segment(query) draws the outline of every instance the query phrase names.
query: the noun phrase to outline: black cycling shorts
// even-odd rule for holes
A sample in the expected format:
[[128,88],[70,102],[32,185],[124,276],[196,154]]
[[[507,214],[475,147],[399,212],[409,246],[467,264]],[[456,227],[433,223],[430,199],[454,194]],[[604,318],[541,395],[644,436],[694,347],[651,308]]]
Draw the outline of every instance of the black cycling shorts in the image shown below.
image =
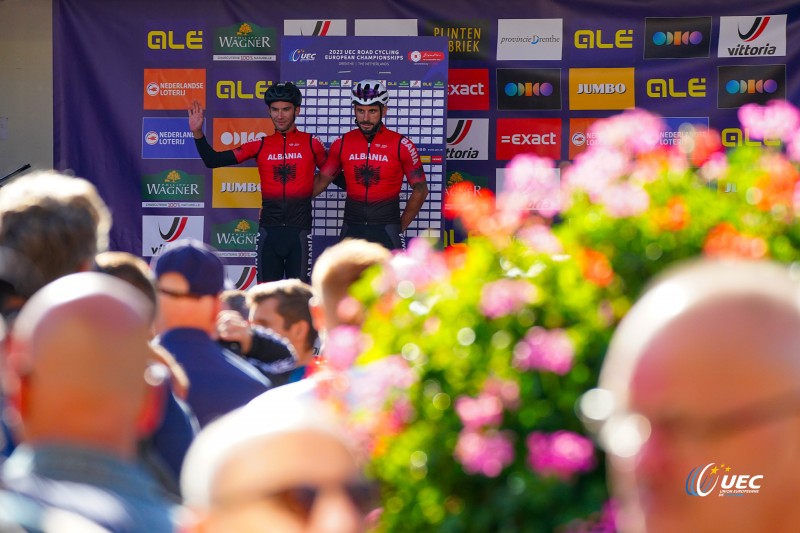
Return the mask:
[[343,223],[339,239],[340,241],[346,238],[361,239],[380,244],[390,250],[399,249],[405,249],[405,236],[400,230],[400,224],[378,225],[368,225]]
[[287,226],[260,226],[258,235],[257,278],[259,283],[291,278],[297,278],[309,283],[311,267],[311,238],[310,229]]

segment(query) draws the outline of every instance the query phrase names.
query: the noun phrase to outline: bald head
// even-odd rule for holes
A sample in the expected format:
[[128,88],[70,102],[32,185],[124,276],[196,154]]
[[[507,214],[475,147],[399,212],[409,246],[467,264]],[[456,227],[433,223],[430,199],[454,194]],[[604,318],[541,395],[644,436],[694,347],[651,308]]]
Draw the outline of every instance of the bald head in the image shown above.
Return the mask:
[[[790,269],[770,262],[698,261],[667,272],[634,306],[615,332],[600,377],[600,387],[609,391],[617,416],[606,423],[603,441],[608,445],[613,489],[622,504],[621,531],[723,530],[728,531],[793,531],[800,516],[790,504],[800,496],[796,481],[800,473],[800,292]],[[725,484],[738,480],[732,476],[761,476],[767,494],[734,506],[721,490]],[[711,498],[692,497],[691,471],[709,465],[720,475]],[[698,481],[705,491],[716,478]]]
[[124,453],[132,452],[136,437],[136,422],[146,391],[144,376],[150,354],[147,343],[152,304],[138,291],[125,282],[101,273],[80,273],[61,278],[45,286],[24,306],[13,328],[8,368],[13,403],[22,419],[23,439],[28,442],[72,442]]

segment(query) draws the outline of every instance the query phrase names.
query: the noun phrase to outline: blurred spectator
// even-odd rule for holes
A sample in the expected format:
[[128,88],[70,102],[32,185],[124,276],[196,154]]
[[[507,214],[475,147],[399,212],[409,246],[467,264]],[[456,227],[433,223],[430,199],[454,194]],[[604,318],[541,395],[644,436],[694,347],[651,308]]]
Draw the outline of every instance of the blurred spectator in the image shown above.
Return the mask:
[[270,382],[254,367],[218,345],[211,337],[215,334],[217,317],[220,307],[219,294],[224,288],[224,267],[212,248],[199,241],[188,239],[173,243],[154,259],[153,268],[156,279],[159,305],[158,309],[157,328],[160,335],[159,343],[167,349],[185,369],[191,384],[188,397],[188,402],[202,427],[215,418],[244,404],[270,387]]
[[276,376],[276,384],[292,383],[306,377],[318,354],[318,335],[313,326],[309,304],[313,295],[311,287],[298,279],[288,279],[260,284],[253,287],[247,292],[247,301],[251,323],[271,330],[290,341],[297,355],[297,367],[282,376]]
[[180,482],[187,506],[196,512],[195,532],[213,533],[274,531],[282,533],[308,532],[351,533],[365,531],[365,515],[377,505],[377,494],[374,485],[364,480],[350,443],[331,409],[312,398],[298,399],[284,395],[280,388],[270,392],[271,401],[261,403],[258,411],[248,409],[234,411],[205,428],[190,448]]
[[614,492],[621,504],[618,524],[621,531],[654,533],[684,531],[769,532],[797,531],[800,513],[795,503],[800,495],[800,352],[800,292],[788,269],[768,262],[723,262],[701,261],[669,271],[633,306],[614,335],[600,375],[600,388],[588,392],[580,403],[587,425],[598,430],[600,443],[607,449]]
[[221,307],[223,311],[227,310],[237,312],[242,317],[246,319],[249,313],[246,300],[246,291],[235,289],[224,290],[220,295]]
[[21,443],[2,467],[2,484],[14,496],[81,515],[114,532],[173,531],[176,507],[168,502],[155,481],[136,461],[137,443],[144,428],[160,417],[160,405],[148,391],[158,386],[145,380],[150,358],[148,342],[153,305],[127,284],[104,274],[86,272],[67,276],[52,282],[36,293],[24,307],[15,323],[3,376],[11,408],[22,423],[16,429]]

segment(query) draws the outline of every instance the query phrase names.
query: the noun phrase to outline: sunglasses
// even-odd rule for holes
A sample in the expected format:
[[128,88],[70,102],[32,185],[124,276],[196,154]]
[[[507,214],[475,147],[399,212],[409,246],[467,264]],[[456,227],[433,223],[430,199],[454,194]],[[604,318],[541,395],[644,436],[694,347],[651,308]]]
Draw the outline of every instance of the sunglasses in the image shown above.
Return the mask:
[[275,502],[303,520],[308,521],[319,496],[332,491],[343,491],[354,506],[362,515],[366,515],[380,506],[380,491],[378,485],[374,482],[366,480],[360,480],[336,485],[319,486],[307,485],[302,485],[238,496],[229,497],[217,500],[216,504],[221,507],[227,507],[267,500]]

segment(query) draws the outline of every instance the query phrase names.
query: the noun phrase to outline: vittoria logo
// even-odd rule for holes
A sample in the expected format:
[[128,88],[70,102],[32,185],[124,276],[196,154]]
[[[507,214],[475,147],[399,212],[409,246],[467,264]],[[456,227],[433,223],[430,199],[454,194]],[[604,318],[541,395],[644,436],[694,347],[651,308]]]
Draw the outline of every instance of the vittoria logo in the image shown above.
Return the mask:
[[255,285],[257,277],[257,268],[252,265],[225,265],[225,273],[227,278],[233,285],[236,290],[246,290]]
[[157,256],[167,244],[183,239],[189,238],[203,240],[203,216],[143,216],[143,247],[142,256]]
[[418,24],[417,19],[355,19],[355,29],[354,34],[357,36],[418,36]]
[[711,17],[686,17],[684,18],[647,18],[645,22],[645,46],[644,59],[709,57],[711,28]]
[[301,36],[342,36],[346,35],[346,19],[306,20],[293,20],[284,20],[284,35]]
[[720,17],[720,33],[718,51],[718,57],[748,57],[771,56],[786,56],[786,27],[787,15],[776,15],[741,17]]
[[550,109],[561,109],[561,69],[497,69],[498,105],[498,109],[535,109],[539,110]]
[[448,119],[447,126],[447,140],[446,157],[450,160],[488,160],[488,139],[489,119]]
[[752,66],[718,66],[718,108],[725,108],[739,107],[747,103],[765,104],[769,101],[775,99],[786,99],[786,65],[754,65]]

